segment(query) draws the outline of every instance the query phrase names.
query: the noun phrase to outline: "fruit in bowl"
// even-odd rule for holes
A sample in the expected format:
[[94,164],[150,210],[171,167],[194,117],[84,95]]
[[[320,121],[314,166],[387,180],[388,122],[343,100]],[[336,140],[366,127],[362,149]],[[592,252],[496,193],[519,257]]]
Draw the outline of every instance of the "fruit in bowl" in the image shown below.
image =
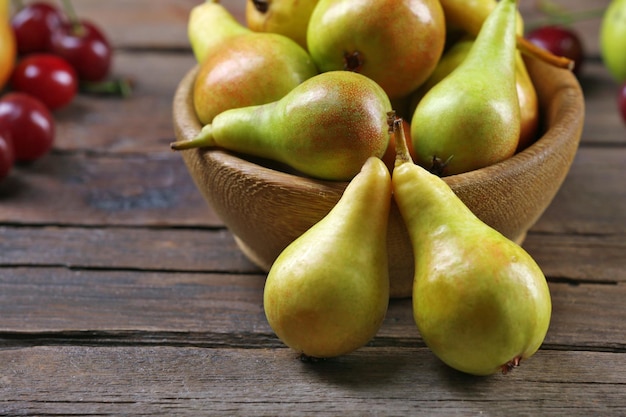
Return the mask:
[[[568,172],[577,150],[584,120],[584,101],[580,87],[574,75],[533,58],[526,59],[529,73],[536,87],[541,111],[542,128],[536,141],[524,150],[499,163],[465,173],[443,177],[446,182],[469,208],[482,220],[512,240],[522,243],[528,230],[538,219],[551,202]],[[219,148],[197,148],[181,152],[182,157],[200,192],[232,232],[242,251],[263,270],[268,271],[279,253],[291,242],[327,214],[341,196],[348,182],[319,180],[287,172],[278,165]],[[387,239],[389,253],[390,293],[391,297],[406,297],[411,295],[413,272],[413,256],[407,232],[396,207],[392,203]],[[203,127],[195,114],[192,98],[193,83],[198,70],[194,67],[180,82],[173,101],[173,120],[177,139],[183,141],[195,138]]]
[[[568,172],[578,147],[584,118],[584,101],[580,87],[573,73],[538,58],[526,55],[523,61],[536,91],[539,111],[539,127],[533,140],[513,155],[484,167],[442,178],[476,216],[511,240],[521,243],[530,227],[534,224],[553,199]],[[324,179],[314,175],[305,175],[264,155],[252,156],[247,152],[211,146],[183,150],[181,154],[199,190],[232,233],[242,251],[263,270],[268,271],[278,256],[288,245],[323,218],[338,202],[348,183],[346,179]],[[393,201],[390,210],[387,232],[390,297],[409,297],[412,291],[414,266],[411,242],[397,206]],[[198,138],[205,125],[198,120],[193,98],[193,87],[199,71],[197,67],[190,70],[180,83],[173,100],[173,117],[177,142],[184,143]]]

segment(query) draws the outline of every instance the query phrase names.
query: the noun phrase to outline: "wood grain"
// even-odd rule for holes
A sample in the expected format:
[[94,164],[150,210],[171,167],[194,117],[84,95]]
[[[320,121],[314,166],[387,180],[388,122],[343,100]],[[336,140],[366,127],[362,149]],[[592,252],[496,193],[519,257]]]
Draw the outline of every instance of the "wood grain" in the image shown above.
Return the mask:
[[[530,230],[524,245],[548,276],[553,303],[552,323],[542,349],[510,374],[474,379],[443,366],[425,346],[413,322],[410,299],[393,300],[379,334],[366,346],[345,357],[314,363],[302,362],[276,338],[264,317],[262,295],[265,274],[244,257],[221,218],[205,203],[179,156],[167,147],[174,135],[170,103],[181,77],[195,64],[186,36],[186,15],[199,1],[141,0],[75,1],[76,12],[103,25],[115,48],[114,76],[135,79],[134,95],[126,99],[80,95],[70,106],[55,113],[58,131],[53,152],[30,166],[19,166],[0,185],[0,416],[81,415],[281,415],[568,416],[626,416],[625,375],[626,355],[626,260],[626,195],[624,183],[626,160],[626,131],[615,106],[616,83],[603,66],[597,41],[600,19],[590,19],[573,24],[582,34],[589,55],[579,79],[585,97],[585,120],[580,146],[568,176],[549,207]],[[605,7],[610,0],[587,2],[557,0],[556,4],[575,10]],[[519,2],[528,24],[541,20],[536,2]],[[245,0],[221,0],[243,22]]]
[[351,416],[384,415],[446,416],[453,415],[547,415],[555,416],[588,415],[615,415],[626,408],[626,397],[622,394],[626,377],[615,369],[626,366],[624,355],[595,352],[542,351],[509,374],[480,378],[460,374],[445,367],[425,348],[367,348],[342,358],[315,363],[302,363],[288,349],[220,349],[161,347],[89,347],[60,346],[56,347],[37,347],[0,351],[0,361],[5,365],[0,376],[0,414],[46,415],[50,413],[90,415],[238,415],[256,416],[283,415]]

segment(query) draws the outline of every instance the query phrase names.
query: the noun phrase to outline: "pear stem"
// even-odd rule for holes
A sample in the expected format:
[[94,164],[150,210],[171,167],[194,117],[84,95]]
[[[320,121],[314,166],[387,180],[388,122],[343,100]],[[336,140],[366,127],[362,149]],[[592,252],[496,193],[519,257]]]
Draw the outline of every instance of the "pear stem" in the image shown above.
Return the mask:
[[574,61],[566,57],[558,56],[534,44],[521,36],[517,35],[517,47],[522,53],[528,56],[534,57],[556,67],[564,69],[573,70],[574,65]]
[[191,139],[187,140],[178,141],[170,143],[170,148],[176,151],[183,150],[206,147],[211,147],[216,145],[212,132],[212,125],[207,123],[201,130],[196,137]]
[[401,117],[396,116],[395,111],[388,112],[388,122],[390,126],[390,130],[394,135],[396,151],[395,167],[405,163],[413,163],[413,162],[408,149],[406,137],[402,123],[403,121]]

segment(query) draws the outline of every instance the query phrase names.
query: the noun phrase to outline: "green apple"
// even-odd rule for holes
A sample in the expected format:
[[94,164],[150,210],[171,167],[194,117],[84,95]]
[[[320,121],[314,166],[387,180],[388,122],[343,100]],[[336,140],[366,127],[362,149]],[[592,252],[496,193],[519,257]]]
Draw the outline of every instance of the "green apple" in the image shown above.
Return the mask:
[[605,65],[614,78],[619,82],[626,81],[626,0],[613,0],[606,10],[602,20],[600,32],[600,44],[602,56]]

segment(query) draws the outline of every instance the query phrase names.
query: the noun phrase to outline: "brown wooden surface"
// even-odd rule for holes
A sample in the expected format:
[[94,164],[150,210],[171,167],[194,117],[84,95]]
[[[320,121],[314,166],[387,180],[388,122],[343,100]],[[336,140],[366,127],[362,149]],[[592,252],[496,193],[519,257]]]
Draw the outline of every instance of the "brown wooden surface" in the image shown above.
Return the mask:
[[[540,351],[509,374],[477,379],[454,371],[438,362],[422,342],[412,320],[410,300],[393,300],[383,327],[371,344],[345,357],[314,363],[303,363],[276,338],[266,322],[261,304],[264,275],[240,253],[229,231],[197,192],[180,157],[166,146],[172,139],[171,100],[178,81],[194,63],[185,34],[187,13],[198,1],[83,1],[75,2],[78,13],[98,21],[107,31],[115,47],[115,74],[136,79],[135,95],[125,100],[80,95],[69,107],[55,114],[59,129],[53,152],[31,166],[18,167],[0,186],[0,415],[437,415],[626,416],[626,244],[626,128],[615,109],[616,85],[602,65],[597,44],[598,18],[579,23],[589,55],[580,78],[587,102],[585,128],[575,163],[556,198],[528,235],[524,247],[534,256],[548,277],[554,308],[550,330]],[[578,2],[556,1],[572,10],[604,7],[609,1]],[[529,21],[538,18],[531,1],[520,3]],[[223,2],[242,18],[243,0]]]

